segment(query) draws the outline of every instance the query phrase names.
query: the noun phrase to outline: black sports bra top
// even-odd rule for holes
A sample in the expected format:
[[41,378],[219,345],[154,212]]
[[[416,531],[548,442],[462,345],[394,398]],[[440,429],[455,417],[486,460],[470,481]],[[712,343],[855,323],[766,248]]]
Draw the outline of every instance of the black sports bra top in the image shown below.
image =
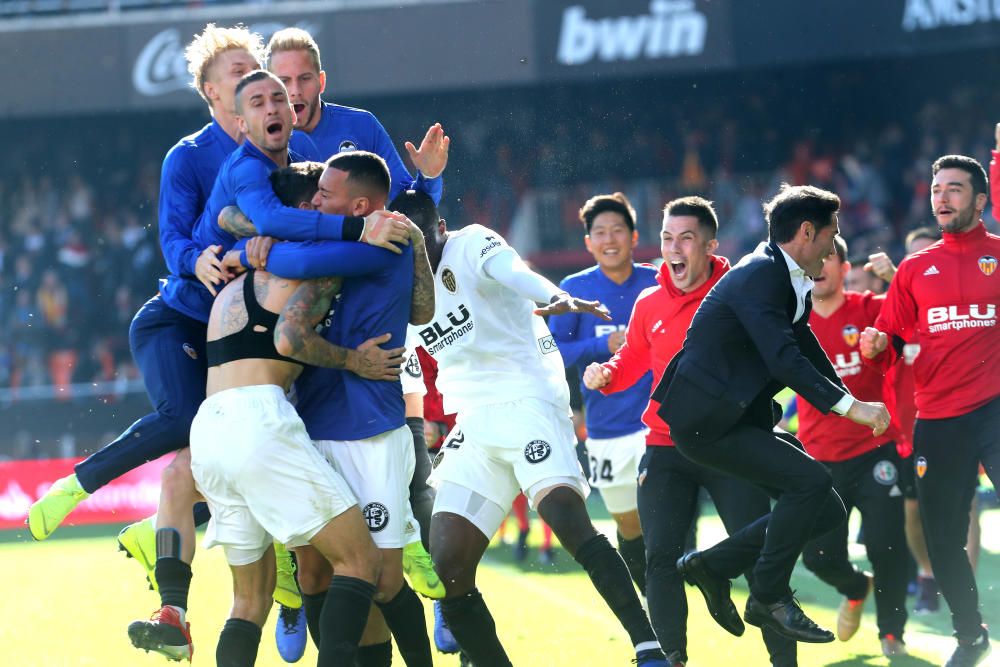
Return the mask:
[[247,359],[270,359],[303,365],[300,361],[278,354],[274,344],[274,332],[279,315],[263,308],[256,299],[254,287],[254,270],[249,270],[244,278],[243,291],[244,301],[248,316],[248,321],[245,327],[238,331],[219,339],[207,342],[206,349],[208,367],[216,366],[229,362]]

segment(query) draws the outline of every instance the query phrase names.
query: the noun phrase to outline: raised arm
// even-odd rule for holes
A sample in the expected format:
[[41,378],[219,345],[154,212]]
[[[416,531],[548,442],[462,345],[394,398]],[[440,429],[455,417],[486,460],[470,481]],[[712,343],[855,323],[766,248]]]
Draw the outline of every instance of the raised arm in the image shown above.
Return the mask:
[[407,189],[421,190],[430,196],[436,204],[440,204],[443,188],[443,182],[441,175],[447,163],[449,139],[445,136],[440,124],[436,124],[429,129],[419,149],[413,148],[413,143],[407,142],[406,147],[418,171],[415,180],[406,168],[387,132],[373,115],[373,139],[374,151],[385,160],[390,171],[391,183],[390,201]]
[[281,354],[309,365],[347,370],[367,379],[392,381],[398,379],[404,347],[384,351],[378,345],[388,342],[392,336],[388,333],[365,342],[355,351],[335,345],[326,340],[316,332],[316,327],[328,312],[331,300],[341,287],[340,278],[322,278],[304,282],[295,290],[281,311],[274,333],[275,348]]
[[992,152],[992,158],[989,167],[989,174],[991,193],[992,213],[995,220],[1000,221],[1000,123],[997,123],[995,130],[995,138],[996,144],[995,148]]

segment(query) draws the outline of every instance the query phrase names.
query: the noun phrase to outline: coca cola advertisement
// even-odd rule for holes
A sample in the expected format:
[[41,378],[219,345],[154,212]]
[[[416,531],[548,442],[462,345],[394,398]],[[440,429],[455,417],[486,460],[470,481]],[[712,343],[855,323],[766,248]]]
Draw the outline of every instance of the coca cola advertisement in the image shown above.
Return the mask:
[[[74,509],[63,525],[108,524],[133,522],[149,516],[156,512],[159,494],[161,472],[169,462],[169,456],[146,464],[126,474],[97,491]],[[0,529],[22,529],[30,505],[44,494],[55,481],[71,473],[79,458],[35,460],[0,462]]]

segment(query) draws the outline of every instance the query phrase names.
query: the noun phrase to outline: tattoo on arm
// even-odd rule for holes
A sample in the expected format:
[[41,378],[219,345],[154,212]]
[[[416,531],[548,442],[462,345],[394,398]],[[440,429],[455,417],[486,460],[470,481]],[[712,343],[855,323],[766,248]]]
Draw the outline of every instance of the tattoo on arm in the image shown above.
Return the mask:
[[347,361],[349,350],[335,345],[327,341],[314,330],[328,312],[331,300],[341,289],[341,278],[330,277],[305,281],[300,284],[291,296],[280,314],[275,330],[275,345],[281,353],[309,365],[336,368],[345,368]]
[[416,325],[428,324],[433,318],[435,309],[434,277],[429,262],[424,244],[422,240],[414,245],[414,281],[411,300],[411,324]]
[[236,238],[241,238],[257,236],[258,232],[254,225],[238,207],[230,205],[224,208],[219,215],[218,223],[221,228]]
[[[219,298],[224,298],[228,300],[223,309],[221,326],[222,330],[221,337],[227,336],[237,332],[245,328],[249,320],[247,310],[245,306],[243,292],[242,288],[223,291]],[[252,279],[252,276],[248,276],[243,279]]]

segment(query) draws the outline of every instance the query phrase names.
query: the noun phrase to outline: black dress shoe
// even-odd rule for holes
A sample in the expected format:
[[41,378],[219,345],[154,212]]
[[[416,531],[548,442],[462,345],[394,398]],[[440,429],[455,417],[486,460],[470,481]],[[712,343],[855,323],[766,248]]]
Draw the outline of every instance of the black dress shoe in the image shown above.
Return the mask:
[[973,667],[980,664],[990,654],[990,644],[988,634],[984,628],[982,633],[978,639],[972,641],[959,639],[958,646],[945,665],[945,667]]
[[782,636],[795,641],[810,643],[826,643],[834,641],[834,634],[818,626],[804,614],[797,602],[791,597],[773,604],[766,605],[758,601],[751,595],[748,599],[744,615],[745,622],[761,628],[769,627]]
[[731,582],[727,579],[713,575],[706,569],[700,552],[691,552],[678,560],[676,566],[678,571],[687,583],[696,586],[701,592],[704,597],[711,616],[720,626],[735,636],[741,636],[745,631],[745,626],[730,596]]

